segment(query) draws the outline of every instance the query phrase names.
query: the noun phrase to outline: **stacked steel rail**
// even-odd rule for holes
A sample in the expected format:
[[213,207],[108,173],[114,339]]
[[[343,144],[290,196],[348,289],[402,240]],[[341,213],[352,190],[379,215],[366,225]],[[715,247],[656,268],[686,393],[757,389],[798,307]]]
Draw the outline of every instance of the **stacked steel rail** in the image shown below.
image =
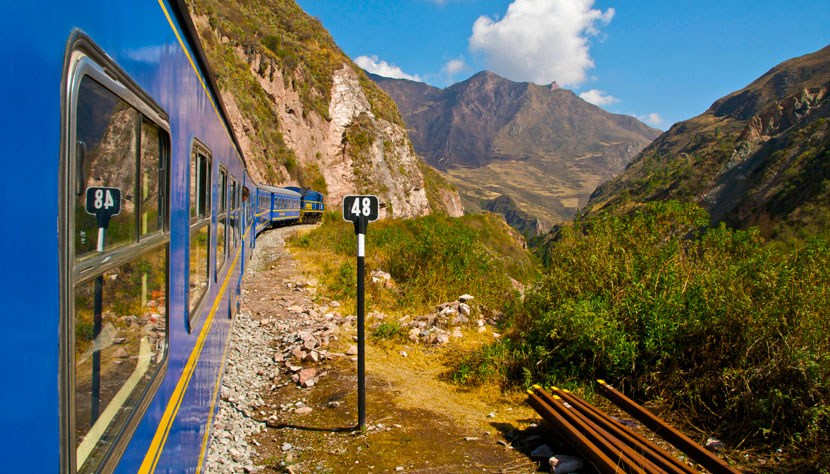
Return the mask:
[[[602,473],[621,472],[643,474],[689,474],[697,472],[652,442],[568,391],[554,387],[551,394],[538,385],[529,391],[529,404],[564,438]],[[735,474],[739,472],[650,413],[602,381],[599,381],[602,391],[612,400],[634,417],[652,429],[705,468],[717,474],[725,473]]]

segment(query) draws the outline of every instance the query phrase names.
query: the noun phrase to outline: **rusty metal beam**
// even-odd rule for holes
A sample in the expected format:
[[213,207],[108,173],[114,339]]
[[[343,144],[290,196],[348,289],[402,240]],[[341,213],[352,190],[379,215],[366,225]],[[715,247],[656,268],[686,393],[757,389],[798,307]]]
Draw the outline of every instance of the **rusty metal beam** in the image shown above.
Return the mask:
[[623,425],[619,422],[584,400],[576,396],[567,390],[563,390],[553,387],[552,392],[560,396],[590,419],[607,430],[613,436],[630,446],[634,451],[648,459],[660,468],[669,473],[676,474],[697,474],[697,472],[681,462],[673,456],[649,440]]
[[660,436],[705,468],[715,474],[740,474],[740,471],[730,466],[723,460],[698,444],[679,431],[669,425],[664,421],[618,391],[601,379],[597,381],[603,395]]

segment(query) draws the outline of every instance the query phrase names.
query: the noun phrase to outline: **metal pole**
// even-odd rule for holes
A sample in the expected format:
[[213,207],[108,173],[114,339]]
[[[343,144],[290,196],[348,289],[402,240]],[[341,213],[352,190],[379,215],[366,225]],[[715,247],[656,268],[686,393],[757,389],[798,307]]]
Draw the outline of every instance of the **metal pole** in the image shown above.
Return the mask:
[[364,308],[364,275],[365,237],[368,221],[365,217],[361,217],[355,223],[357,234],[357,324],[358,350],[358,426],[360,430],[366,430],[365,384],[365,336],[364,331],[365,327]]
[[[99,275],[95,280],[94,297],[93,341],[92,368],[91,395],[90,420],[90,424],[94,424],[98,417],[100,412],[100,362],[101,358],[100,351],[100,341],[98,341],[102,328],[102,304],[103,282],[103,275]],[[97,252],[101,253],[104,249],[105,226],[101,226],[98,230]]]

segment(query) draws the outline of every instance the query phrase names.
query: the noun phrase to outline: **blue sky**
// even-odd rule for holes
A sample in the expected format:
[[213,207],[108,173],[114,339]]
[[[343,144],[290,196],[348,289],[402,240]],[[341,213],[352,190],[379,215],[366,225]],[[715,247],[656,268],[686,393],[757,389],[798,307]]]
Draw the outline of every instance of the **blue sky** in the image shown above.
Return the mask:
[[486,68],[511,80],[547,84],[554,81],[611,112],[633,115],[651,125],[666,130],[674,123],[702,114],[714,100],[741,88],[783,60],[817,51],[830,43],[830,0],[747,1],[727,0],[616,0],[298,0],[298,4],[309,14],[320,19],[346,54],[367,70],[386,76],[411,78],[442,88],[463,80]]

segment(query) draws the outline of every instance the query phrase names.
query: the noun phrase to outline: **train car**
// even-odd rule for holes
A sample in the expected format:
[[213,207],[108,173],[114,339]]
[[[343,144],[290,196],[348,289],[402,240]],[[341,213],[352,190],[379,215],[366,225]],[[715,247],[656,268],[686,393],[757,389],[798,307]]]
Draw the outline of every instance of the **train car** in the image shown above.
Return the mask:
[[300,222],[306,224],[316,223],[320,221],[325,210],[323,195],[319,192],[307,188],[293,187],[290,186],[285,188],[300,193],[302,197],[301,198]]
[[300,213],[301,195],[295,191],[285,188],[281,188],[264,185],[260,185],[257,189],[257,196],[258,208],[256,216],[256,224],[257,232],[270,228],[292,224],[299,223],[300,219]]
[[177,0],[111,2],[92,0],[85,2],[12,2],[6,5],[8,23],[2,30],[0,90],[4,112],[0,120],[4,146],[3,215],[25,225],[1,233],[5,268],[0,356],[6,389],[0,392],[0,423],[4,432],[0,450],[4,472],[200,472],[204,461],[243,270],[254,245],[259,186],[250,178],[184,2]]

